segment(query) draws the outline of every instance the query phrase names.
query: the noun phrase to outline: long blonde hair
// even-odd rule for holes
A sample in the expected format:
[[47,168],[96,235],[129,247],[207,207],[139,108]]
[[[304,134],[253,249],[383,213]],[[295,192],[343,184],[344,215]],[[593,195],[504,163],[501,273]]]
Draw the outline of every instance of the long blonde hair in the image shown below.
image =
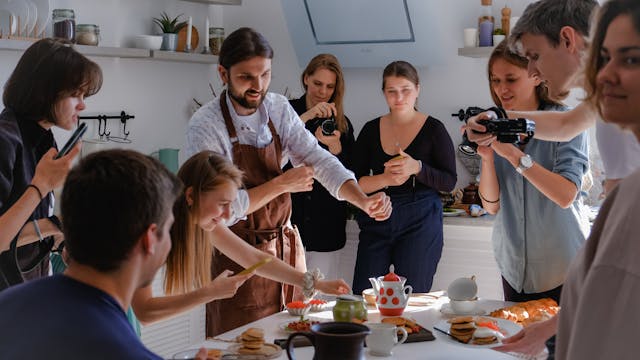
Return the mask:
[[320,54],[311,59],[301,76],[302,85],[306,92],[307,88],[304,82],[305,77],[313,75],[318,69],[325,69],[333,72],[336,76],[336,82],[333,94],[328,102],[334,102],[337,112],[335,117],[337,128],[341,133],[345,133],[348,129],[348,124],[344,115],[344,109],[343,105],[344,95],[344,78],[341,66],[336,57],[331,54]]
[[[211,234],[201,229],[197,222],[200,206],[200,198],[202,193],[212,191],[220,186],[230,182],[239,187],[242,186],[242,172],[225,158],[211,151],[203,151],[194,155],[184,163],[178,172],[178,178],[183,182],[185,191],[177,200],[174,205],[173,210],[175,220],[171,230],[172,248],[167,258],[164,283],[165,293],[170,294],[184,293],[201,287],[211,282],[211,264],[213,249]],[[185,193],[188,188],[192,188],[193,205],[188,206]]]

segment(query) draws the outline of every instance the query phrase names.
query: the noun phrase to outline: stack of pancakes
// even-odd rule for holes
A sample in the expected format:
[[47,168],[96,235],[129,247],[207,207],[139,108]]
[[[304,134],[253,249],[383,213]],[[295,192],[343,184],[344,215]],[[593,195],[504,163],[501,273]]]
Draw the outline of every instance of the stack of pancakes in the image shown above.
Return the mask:
[[263,329],[257,328],[248,328],[237,338],[241,345],[237,350],[239,354],[248,354],[270,356],[277,353],[280,349],[276,344],[266,344],[265,342]]
[[252,350],[256,350],[261,349],[265,342],[264,337],[264,333],[263,329],[257,328],[249,328],[242,333],[240,337],[240,341],[242,344],[242,348]]
[[448,320],[451,325],[450,328],[450,334],[460,341],[460,342],[467,343],[471,340],[476,329],[473,317],[469,316],[461,316],[459,317],[455,317]]

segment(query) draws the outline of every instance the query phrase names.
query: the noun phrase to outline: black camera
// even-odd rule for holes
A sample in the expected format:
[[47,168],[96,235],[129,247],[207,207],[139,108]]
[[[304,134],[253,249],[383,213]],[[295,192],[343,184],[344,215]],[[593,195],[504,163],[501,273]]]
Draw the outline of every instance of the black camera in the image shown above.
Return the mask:
[[[515,119],[486,119],[478,120],[478,123],[486,127],[486,133],[490,133],[496,135],[497,141],[505,143],[519,143],[521,144],[526,140],[525,144],[531,136],[533,136],[535,129],[535,123],[529,119],[521,118]],[[521,141],[519,135],[524,134],[528,136]]]
[[[505,143],[512,143],[520,145],[526,144],[534,136],[535,128],[535,123],[528,119],[522,118],[512,119],[500,118],[498,119],[486,119],[478,120],[478,123],[486,127],[486,133],[490,133],[496,135],[497,141]],[[468,107],[466,110],[460,109],[458,113],[451,115],[458,118],[466,123],[469,118],[489,110],[493,110],[493,108],[488,109],[484,109],[477,107]],[[458,147],[459,151],[467,155],[472,156],[476,154],[477,148],[477,144],[469,140],[465,131],[463,134],[463,141]],[[527,135],[522,139],[520,139],[520,134]]]
[[331,117],[329,118],[321,119],[320,121],[320,125],[323,135],[328,136],[332,136],[337,127],[336,126],[335,118]]

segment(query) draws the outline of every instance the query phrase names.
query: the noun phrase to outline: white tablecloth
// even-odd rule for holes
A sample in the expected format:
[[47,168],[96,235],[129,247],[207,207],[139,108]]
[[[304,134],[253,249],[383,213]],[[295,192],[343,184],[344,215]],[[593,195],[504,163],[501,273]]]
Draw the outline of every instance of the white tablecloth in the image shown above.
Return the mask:
[[[419,324],[433,332],[437,340],[431,341],[402,344],[397,346],[393,349],[393,356],[384,359],[428,359],[432,360],[439,359],[468,359],[473,360],[496,359],[514,359],[520,357],[495,351],[487,347],[482,347],[458,343],[449,339],[446,335],[433,330],[433,326],[440,321],[448,317],[440,311],[442,305],[448,302],[447,297],[441,297],[432,304],[427,306],[408,306],[402,316],[414,318]],[[241,334],[245,330],[250,327],[258,327],[264,329],[266,342],[273,343],[274,339],[287,338],[288,334],[282,329],[282,324],[298,320],[286,312],[281,312],[262,319],[220,335],[216,338],[230,340]],[[479,308],[489,312],[508,304],[502,301],[480,299]],[[295,351],[296,358],[303,360],[313,358],[313,347],[297,347]],[[209,348],[225,349],[232,344],[214,340],[208,340],[201,344],[195,344],[194,347],[203,346]],[[329,307],[329,310],[317,313],[311,313],[307,316],[313,319],[322,319],[326,321],[332,320],[332,313]],[[369,307],[368,322],[379,322],[382,318],[375,307]],[[369,355],[365,348],[366,359],[383,359],[377,356]],[[278,359],[287,359],[286,350]],[[546,358],[542,354],[538,358]]]

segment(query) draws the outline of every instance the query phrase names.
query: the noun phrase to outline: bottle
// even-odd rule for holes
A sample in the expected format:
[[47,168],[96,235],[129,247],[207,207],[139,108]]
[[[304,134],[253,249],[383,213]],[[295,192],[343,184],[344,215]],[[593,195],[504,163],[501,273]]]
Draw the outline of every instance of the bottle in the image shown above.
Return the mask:
[[224,28],[220,27],[209,27],[209,44],[210,50],[213,55],[218,55],[224,40],[225,33],[224,32]]
[[76,27],[76,43],[82,45],[88,45],[97,46],[99,42],[99,37],[100,33],[99,26],[94,24],[77,24]]
[[502,18],[501,19],[501,25],[506,37],[508,37],[510,32],[511,9],[505,5],[505,6],[501,11]]
[[479,32],[479,47],[488,46],[492,46],[493,44],[492,38],[495,21],[494,17],[492,15],[492,0],[481,0],[482,9],[481,15],[478,20]]
[[74,10],[70,9],[54,9],[52,14],[53,32],[53,37],[58,38],[63,38],[75,43],[75,15]]

